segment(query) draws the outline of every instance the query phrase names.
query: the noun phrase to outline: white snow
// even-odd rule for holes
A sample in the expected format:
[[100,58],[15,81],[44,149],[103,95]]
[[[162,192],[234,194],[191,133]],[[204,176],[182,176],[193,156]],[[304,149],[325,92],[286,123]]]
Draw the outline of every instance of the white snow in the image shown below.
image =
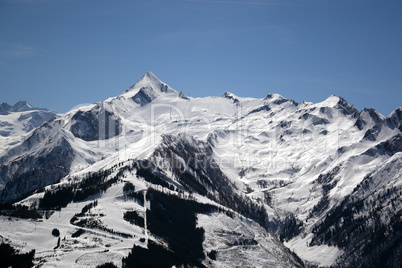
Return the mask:
[[[17,152],[9,161],[27,154],[50,148],[62,137],[68,141],[75,153],[70,175],[64,178],[61,183],[68,183],[69,178],[104,169],[128,160],[149,158],[162,140],[162,135],[185,133],[197,140],[208,141],[213,150],[215,160],[226,175],[244,193],[254,199],[264,200],[264,193],[271,195],[271,204],[264,204],[271,218],[282,219],[291,213],[299,220],[304,222],[306,231],[284,244],[305,260],[325,266],[330,266],[342,252],[337,247],[321,246],[307,246],[311,239],[309,230],[318,219],[309,215],[323,194],[321,187],[314,182],[321,174],[327,174],[339,165],[341,171],[332,178],[338,181],[328,194],[330,207],[337,204],[355,188],[367,174],[384,166],[389,156],[385,155],[370,156],[363,153],[397,134],[399,130],[383,126],[376,141],[364,140],[364,134],[376,124],[365,110],[360,114],[367,124],[360,130],[355,126],[356,118],[351,115],[345,115],[336,107],[341,99],[334,95],[319,103],[304,102],[299,105],[277,94],[269,94],[265,99],[243,98],[227,92],[224,97],[184,98],[149,71],[135,84],[123,93],[99,104],[121,120],[122,126],[121,134],[108,140],[85,141],[75,137],[70,130],[73,115],[78,111],[90,111],[98,104],[79,108],[59,116],[59,123],[39,136],[37,143],[29,152],[18,146],[25,134],[17,123],[19,113],[0,117],[0,122],[11,122],[14,130],[7,139],[0,137],[0,148],[8,149],[12,144]],[[46,259],[46,265],[64,265],[68,267],[78,267],[82,265],[93,265],[89,254],[96,254],[95,262],[100,263],[107,259],[118,263],[144,234],[144,230],[121,219],[126,210],[142,210],[141,206],[121,199],[123,184],[116,184],[99,197],[98,204],[91,212],[106,215],[100,218],[103,224],[115,230],[133,235],[135,239],[127,239],[95,230],[88,230],[83,238],[71,239],[71,235],[77,228],[68,223],[72,216],[80,211],[88,202],[71,204],[42,222],[0,218],[1,234],[26,250],[36,248],[38,257]],[[213,263],[220,267],[230,267],[230,258],[236,259],[240,264],[265,267],[287,267],[283,259],[279,259],[274,254],[281,254],[271,245],[279,243],[262,228],[254,223],[240,217],[233,219],[220,214],[204,215],[200,214],[198,224],[204,228],[207,234],[203,249],[210,250],[219,249],[218,259]],[[258,246],[247,248],[227,245],[228,241],[235,239],[237,235],[223,234],[237,229],[242,235],[247,234],[258,242]],[[131,99],[143,88],[153,94],[151,102],[142,106]],[[52,251],[57,240],[49,232],[56,226],[67,239],[61,243],[65,247]],[[134,183],[137,189],[146,189],[146,184],[129,173],[125,179]],[[197,195],[197,199],[207,203],[211,201]],[[35,195],[24,202],[32,202],[39,195]],[[393,180],[401,184],[400,177],[393,176]],[[377,114],[383,120],[384,116]]]

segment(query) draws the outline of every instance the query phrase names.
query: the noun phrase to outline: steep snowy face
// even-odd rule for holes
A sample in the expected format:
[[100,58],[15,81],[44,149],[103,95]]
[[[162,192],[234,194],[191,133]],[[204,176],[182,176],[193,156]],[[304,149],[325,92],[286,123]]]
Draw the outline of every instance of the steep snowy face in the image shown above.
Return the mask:
[[49,120],[57,114],[55,112],[40,108],[33,108],[27,101],[21,101],[12,106],[5,103],[0,104],[0,155],[14,145],[22,141],[27,134]]
[[[331,208],[326,215],[316,222],[311,231],[313,235],[310,244],[312,246],[326,244],[343,248],[344,254],[333,264],[349,267],[365,267],[372,266],[393,267],[395,263],[400,262],[400,255],[402,235],[400,231],[402,204],[401,196],[402,192],[402,179],[401,175],[402,153],[397,153],[382,163],[378,167],[367,174],[357,185],[350,194],[346,195],[343,200]],[[329,180],[322,185],[331,188],[331,183],[336,185],[336,181]],[[365,252],[376,252],[379,254],[369,254]],[[320,202],[322,206],[326,202]]]
[[115,115],[111,112],[105,109],[102,106],[98,105],[89,111],[77,111],[71,118],[71,122],[72,122],[70,130],[72,134],[76,137],[86,141],[105,140],[113,137],[120,134],[122,128],[120,119]]
[[367,130],[364,136],[364,140],[375,141],[384,141],[395,135],[398,135],[402,130],[402,107],[400,107],[395,110],[384,120],[379,121],[372,127]]
[[147,104],[149,103],[157,97],[157,93],[150,87],[144,87],[140,89],[137,94],[136,94],[132,97],[133,101],[142,106]]
[[55,117],[30,133],[28,137],[21,143],[13,147],[0,156],[0,174],[2,190],[0,194],[0,199],[2,203],[11,201],[19,198],[29,192],[59,181],[63,177],[69,174],[71,164],[75,156],[72,148],[70,144],[62,133],[61,129],[64,122],[60,117]]
[[364,108],[359,114],[359,116],[357,120],[356,121],[355,126],[361,130],[367,125],[373,125],[377,124],[381,122],[386,118],[374,109],[371,108],[371,109]]

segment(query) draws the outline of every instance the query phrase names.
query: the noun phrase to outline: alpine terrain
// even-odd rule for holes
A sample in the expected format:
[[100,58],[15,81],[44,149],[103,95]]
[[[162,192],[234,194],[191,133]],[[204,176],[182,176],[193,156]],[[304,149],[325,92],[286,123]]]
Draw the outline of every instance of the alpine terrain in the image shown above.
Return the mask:
[[239,97],[227,91],[222,97],[193,98],[172,89],[149,71],[134,85],[118,96],[61,114],[34,108],[24,101],[15,105],[0,104],[0,117],[0,268],[23,263],[21,267],[145,267],[402,267],[402,106],[386,117],[373,109],[358,110],[342,98],[334,95],[319,103],[304,102],[298,103],[277,94],[269,94],[263,99]]

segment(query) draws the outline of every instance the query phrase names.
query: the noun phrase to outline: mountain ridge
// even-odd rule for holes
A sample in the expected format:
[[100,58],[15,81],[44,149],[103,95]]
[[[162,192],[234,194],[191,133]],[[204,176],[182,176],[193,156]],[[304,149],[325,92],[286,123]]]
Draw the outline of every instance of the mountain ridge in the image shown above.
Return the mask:
[[[89,222],[98,222],[97,229],[110,234],[111,223],[128,228],[129,235],[151,240],[159,246],[165,243],[151,233],[159,234],[155,224],[167,232],[171,232],[157,222],[150,222],[150,233],[146,230],[147,223],[134,227],[127,224],[113,209],[123,214],[134,208],[138,211],[133,222],[143,222],[148,213],[152,220],[156,209],[148,190],[156,195],[163,194],[167,200],[171,194],[200,203],[208,203],[218,207],[213,217],[222,224],[217,228],[207,223],[210,215],[201,213],[199,219],[208,238],[203,245],[205,258],[201,265],[232,265],[237,261],[243,261],[244,265],[263,264],[266,257],[263,244],[270,249],[280,243],[279,259],[271,259],[276,266],[297,267],[316,265],[324,267],[376,263],[385,255],[396,261],[401,245],[392,241],[391,236],[383,237],[375,230],[386,229],[391,235],[397,235],[398,218],[402,205],[397,199],[400,194],[402,185],[398,168],[389,168],[402,160],[401,125],[401,106],[386,118],[374,109],[358,110],[342,98],[334,95],[319,103],[304,102],[299,103],[272,93],[261,99],[239,97],[227,91],[222,97],[191,98],[171,88],[149,71],[138,82],[118,96],[59,115],[35,129],[20,143],[0,154],[0,177],[5,178],[0,195],[1,203],[25,204],[41,212],[39,204],[44,198],[66,192],[71,197],[59,209],[63,218],[78,212],[80,206],[87,205],[95,199],[102,203],[94,209],[105,216],[79,216],[62,228],[70,240],[64,244],[69,250],[76,251],[69,243],[73,241],[84,244],[89,241],[70,237],[79,222],[83,227],[91,229]],[[337,228],[343,217],[356,227],[359,219],[366,222],[368,231],[360,239],[358,228],[347,233]],[[382,203],[367,201],[364,187],[374,189]],[[240,249],[256,253],[232,262],[228,259],[242,253]],[[390,185],[384,190],[378,182],[383,173]],[[383,247],[374,247],[364,239],[380,239]],[[123,186],[130,181],[137,190],[124,193]],[[232,234],[225,226],[239,226],[240,233]],[[115,263],[122,264],[123,255],[111,247],[112,251],[119,256]],[[359,262],[350,262],[352,252],[359,253]],[[390,216],[385,217],[375,211],[380,208],[389,211]],[[368,226],[367,215],[375,215],[378,219]],[[349,208],[365,202],[366,207],[358,211]],[[138,251],[145,244],[136,242],[132,254]],[[344,234],[350,234],[351,245],[344,244]],[[259,237],[260,227],[265,230],[263,242]],[[67,259],[69,253],[60,249],[59,253]],[[114,235],[121,236],[125,229],[120,228]],[[191,204],[186,201],[176,201],[185,207]],[[230,246],[223,243],[224,237],[230,238]],[[372,259],[373,252],[378,252],[379,259]],[[393,229],[387,227],[387,221],[392,221]],[[241,215],[245,220],[241,220],[230,214]],[[238,242],[241,236],[248,237],[246,241]],[[58,220],[53,216],[49,219],[56,224]],[[357,247],[365,243],[364,251]],[[52,256],[47,260],[57,264]],[[46,249],[31,240],[33,245]],[[123,239],[126,247],[130,240]],[[344,209],[350,214],[341,214]],[[15,228],[24,228],[22,223]],[[158,204],[163,207],[163,199]],[[152,247],[155,251],[163,249]]]

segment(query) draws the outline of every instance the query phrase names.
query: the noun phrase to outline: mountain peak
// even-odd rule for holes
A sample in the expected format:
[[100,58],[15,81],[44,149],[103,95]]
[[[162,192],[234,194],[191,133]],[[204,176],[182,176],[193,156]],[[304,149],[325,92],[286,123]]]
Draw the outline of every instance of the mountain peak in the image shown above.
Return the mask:
[[27,101],[20,101],[16,103],[11,109],[11,111],[18,112],[30,110],[33,108]]
[[166,84],[161,81],[155,74],[149,71],[148,71],[132,86],[125,92],[127,92],[136,90],[137,91],[138,91],[143,88],[152,88],[155,92],[176,93],[178,93]]
[[270,93],[263,99],[285,99],[282,95],[275,93]]
[[386,119],[388,126],[392,129],[399,127],[402,123],[402,107],[400,107],[391,112],[391,113]]
[[160,79],[153,73],[149,71],[148,71],[133,85],[135,85],[139,83],[147,83],[160,84],[162,83]]
[[346,115],[354,114],[359,112],[353,105],[349,104],[346,100],[341,97],[340,97],[333,94],[332,95],[322,102],[320,104],[325,107],[330,107],[339,109],[340,111]]
[[155,74],[150,71],[149,71],[145,73],[143,77],[143,78],[145,77],[149,79],[154,80],[160,81],[156,76]]
[[225,92],[223,96],[221,97],[232,100],[234,104],[235,103],[239,103],[239,98],[238,100],[237,96],[230,92]]
[[37,109],[38,108],[34,108],[26,101],[18,101],[17,103],[12,106],[4,102],[0,104],[0,113],[2,114],[6,114],[10,112],[21,112],[28,111],[33,109]]
[[143,106],[151,102],[155,99],[159,97],[164,97],[168,96],[173,97],[171,96],[178,97],[179,93],[163,82],[154,74],[149,71],[143,75],[136,83],[122,94],[126,98],[131,98],[135,102]]
[[230,92],[226,91],[223,95],[222,97],[225,98],[230,98],[228,99],[236,98],[238,97],[234,94]]
[[392,111],[388,117],[388,118],[393,117],[397,117],[402,119],[402,106],[397,108],[393,111]]
[[337,105],[348,106],[352,106],[343,98],[339,96],[332,94],[332,95],[327,98],[327,99],[320,103],[324,104],[329,107],[333,107]]
[[270,93],[263,99],[277,105],[281,105],[282,104],[290,101],[295,104],[295,102],[291,100],[287,99],[281,95],[279,94],[274,93]]
[[326,106],[331,107],[336,106],[342,98],[333,94],[331,95],[327,98],[327,99],[320,103]]

